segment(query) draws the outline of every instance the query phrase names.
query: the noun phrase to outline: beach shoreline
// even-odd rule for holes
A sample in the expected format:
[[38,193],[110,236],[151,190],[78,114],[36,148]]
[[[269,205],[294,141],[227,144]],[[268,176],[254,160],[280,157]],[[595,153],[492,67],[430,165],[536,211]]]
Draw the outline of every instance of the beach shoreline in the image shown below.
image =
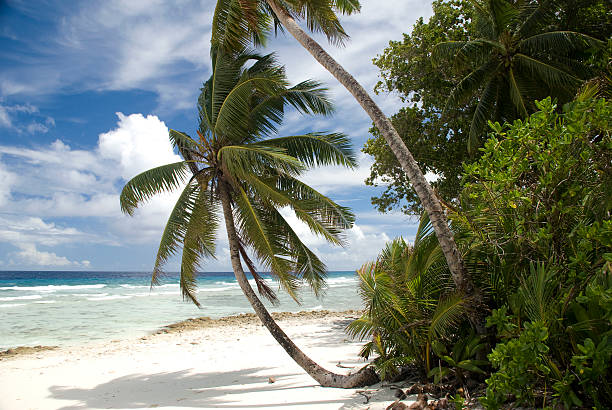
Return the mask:
[[[323,389],[292,361],[253,314],[243,314],[219,319],[197,318],[171,324],[140,338],[63,347],[7,357],[0,361],[0,383],[3,387],[0,403],[1,409],[42,409],[137,408],[258,408],[383,409],[395,399],[384,390],[366,405],[361,389]],[[304,352],[327,369],[339,373],[352,372],[367,364],[357,355],[363,343],[349,338],[344,331],[346,325],[359,316],[360,311],[350,310],[339,312],[327,311],[285,312],[275,314],[278,323]]]
[[[141,339],[160,334],[166,334],[179,333],[206,328],[220,328],[229,326],[252,325],[259,325],[263,326],[255,313],[240,313],[240,314],[224,316],[219,318],[213,318],[206,316],[191,318],[168,324],[152,330],[147,335],[139,337]],[[0,349],[0,361],[18,357],[31,355],[47,351],[78,347],[88,345],[104,345],[108,343],[115,343],[120,340],[128,340],[131,338],[127,337],[113,340],[88,342],[83,342],[75,344],[59,345],[38,345],[30,346],[26,345],[11,347],[7,349]],[[304,319],[308,320],[335,317],[357,318],[361,315],[361,311],[352,309],[340,311],[324,310],[311,310],[295,312],[271,312],[272,317],[277,321]]]

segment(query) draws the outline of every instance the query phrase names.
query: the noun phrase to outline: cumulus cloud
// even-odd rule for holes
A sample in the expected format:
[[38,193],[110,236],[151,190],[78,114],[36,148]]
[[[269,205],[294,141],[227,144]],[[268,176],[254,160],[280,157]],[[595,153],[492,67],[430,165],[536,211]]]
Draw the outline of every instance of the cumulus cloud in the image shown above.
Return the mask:
[[118,162],[120,175],[123,179],[128,180],[143,171],[159,165],[180,161],[180,157],[173,153],[173,149],[168,138],[168,129],[163,121],[156,116],[150,115],[134,114],[127,116],[122,113],[117,113],[119,120],[116,128],[99,136],[98,151],[102,158]]
[[90,261],[85,260],[81,261],[72,261],[63,256],[59,256],[52,252],[39,251],[34,244],[29,244],[25,243],[17,245],[22,249],[19,251],[11,254],[11,264],[14,265],[26,266],[45,267],[81,267],[86,268],[90,266]]
[[[181,160],[174,152],[168,138],[168,128],[158,117],[139,114],[125,115],[117,112],[118,119],[117,126],[108,132],[100,134],[97,147],[91,151],[74,149],[59,139],[47,146],[36,149],[0,145],[0,213],[0,242],[7,242],[20,249],[13,259],[29,265],[38,259],[41,266],[77,266],[74,262],[50,252],[39,251],[35,245],[54,246],[61,244],[79,242],[113,244],[148,242],[158,239],[172,207],[178,196],[178,192],[157,196],[139,210],[133,219],[121,214],[119,207],[119,189],[128,179],[150,168]],[[93,218],[104,223],[110,231],[90,234],[68,227],[59,227],[48,219],[56,217]],[[17,174],[8,171],[8,163]],[[78,266],[86,266],[80,261]]]

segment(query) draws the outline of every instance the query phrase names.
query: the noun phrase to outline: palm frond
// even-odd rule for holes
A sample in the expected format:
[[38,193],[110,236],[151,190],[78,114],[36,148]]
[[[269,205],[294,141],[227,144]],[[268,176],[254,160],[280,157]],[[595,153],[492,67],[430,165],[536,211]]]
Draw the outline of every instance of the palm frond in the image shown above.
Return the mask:
[[495,30],[498,35],[509,28],[510,28],[517,24],[519,15],[519,9],[513,4],[505,0],[490,0],[487,2],[491,17],[494,24]]
[[498,83],[497,79],[493,78],[488,83],[477,106],[470,125],[468,144],[468,151],[474,153],[480,144],[480,139],[486,128],[488,120],[491,120],[494,112],[498,93]]
[[[263,95],[274,95],[282,91],[287,85],[283,74],[276,72],[268,72],[250,76],[246,76],[233,85],[230,91],[224,97],[223,101],[218,100],[219,108],[216,117],[214,117],[215,124],[214,133],[228,137],[232,142],[242,142],[245,136],[249,134],[251,125],[251,114],[250,116],[251,103],[254,93],[260,93]],[[222,74],[217,74],[217,76],[222,76]]]
[[339,133],[321,134],[323,133],[309,133],[309,134],[268,139],[260,143],[269,146],[284,148],[286,154],[294,157],[309,167],[332,165],[338,165],[356,169],[358,165],[350,140],[346,135]]
[[514,73],[511,68],[508,72],[508,80],[510,92],[511,99],[513,104],[520,116],[524,118],[528,115],[523,95],[515,78]]
[[301,0],[295,1],[285,1],[288,13],[296,19],[305,21],[308,30],[314,33],[323,33],[331,44],[342,46],[349,37],[344,30],[335,12],[335,5],[341,6],[336,10],[341,11],[344,9],[351,12],[356,11],[354,7],[354,1],[346,0],[336,0],[332,1],[328,0]]
[[361,11],[361,6],[359,0],[332,0],[333,6],[335,10],[345,15],[349,15],[357,13]]
[[[191,213],[189,216],[189,221],[182,236],[182,255],[180,275],[180,287],[184,300],[190,300],[200,308],[200,305],[196,298],[195,291],[197,284],[195,274],[203,258],[210,257],[214,257],[215,251],[216,232],[218,225],[217,213],[213,202],[210,202],[207,197],[208,193],[200,187],[197,193],[197,197],[191,206]],[[181,235],[182,225],[176,224],[174,229],[178,228],[178,235]],[[155,267],[158,268],[157,262]]]
[[148,200],[155,195],[164,192],[172,191],[180,187],[186,180],[189,173],[187,163],[184,161],[174,163],[160,166],[146,171],[132,178],[123,188],[120,197],[120,205],[122,212],[131,216],[139,204]]
[[277,305],[279,303],[278,298],[275,293],[257,271],[255,265],[247,253],[244,245],[240,239],[239,242],[239,251],[242,258],[250,272],[252,276],[255,281],[258,291],[261,295],[270,301],[273,305]]
[[522,22],[517,32],[517,38],[526,38],[534,34],[548,23],[554,15],[554,9],[557,2],[553,0],[542,0],[535,4],[530,2],[525,2],[521,8],[521,12]]
[[321,296],[325,286],[325,279],[327,275],[327,270],[326,266],[301,240],[299,236],[293,229],[284,216],[274,208],[268,208],[265,213],[265,219],[270,226],[275,226],[274,230],[280,237],[279,239],[286,244],[288,253],[294,264],[293,270],[295,275],[307,283],[317,297]]
[[219,0],[216,6],[212,24],[211,46],[211,50],[240,50],[246,48],[252,40],[257,45],[264,44],[270,28],[271,18],[265,11],[259,2],[247,2],[239,0]]
[[428,329],[428,336],[430,340],[437,338],[448,338],[452,333],[462,322],[466,320],[466,315],[470,301],[470,299],[458,293],[453,293],[439,299],[432,316]]
[[581,83],[581,80],[562,70],[544,62],[523,54],[517,53],[514,58],[520,65],[532,73],[532,75],[536,75],[552,89],[559,87],[563,88],[576,87]]
[[468,41],[444,41],[446,42],[441,42],[435,45],[432,51],[431,55],[433,64],[437,66],[443,63],[454,60],[459,52],[465,45]]
[[284,192],[290,193],[293,199],[305,203],[317,208],[317,215],[321,220],[338,227],[340,229],[348,229],[352,228],[355,221],[355,215],[351,212],[350,208],[339,205],[326,196],[320,193],[306,184],[290,176],[282,175],[277,178],[277,185],[278,189]]
[[182,132],[171,129],[169,131],[169,138],[171,143],[173,147],[179,149],[179,151],[188,150],[196,152],[205,149],[200,143],[192,138],[188,135]]
[[151,287],[158,285],[161,277],[164,273],[163,267],[170,257],[177,254],[182,243],[189,221],[190,215],[199,192],[199,188],[197,184],[192,182],[185,187],[174,206],[163,231],[154,266],[151,279]]
[[278,279],[281,287],[298,303],[297,291],[298,285],[296,278],[291,275],[292,262],[281,256],[285,253],[273,239],[273,231],[274,227],[266,225],[256,207],[251,201],[242,187],[233,187],[239,192],[234,196],[235,204],[235,208],[240,236],[254,251],[258,259],[265,267],[269,268],[272,274]]
[[536,55],[539,53],[546,53],[550,54],[553,49],[556,54],[566,54],[572,51],[579,50],[584,50],[590,47],[596,48],[600,48],[605,44],[602,41],[584,34],[570,31],[552,31],[534,35],[522,40],[519,45],[519,50],[527,54]]
[[454,107],[462,103],[475,93],[485,83],[494,75],[501,66],[499,62],[492,60],[482,65],[477,69],[471,72],[460,81],[452,90],[446,103],[445,110],[446,112],[450,107]]
[[297,199],[293,197],[291,192],[279,190],[274,184],[278,178],[272,178],[268,180],[259,178],[253,175],[244,177],[244,179],[259,198],[272,204],[276,207],[290,207],[295,213],[300,220],[307,224],[311,231],[315,234],[323,237],[329,242],[338,245],[342,245],[343,241],[341,235],[343,229],[334,223],[335,218],[327,218],[325,211],[327,203],[318,201],[306,201]]
[[269,147],[261,145],[249,144],[251,145],[235,145],[225,146],[218,151],[218,159],[233,177],[246,178],[251,174],[260,175],[268,173],[272,170],[282,174],[293,175],[297,175],[302,172],[305,168],[304,164],[295,158],[285,153],[283,149],[274,147]]
[[530,274],[522,278],[518,293],[522,309],[531,322],[541,321],[550,326],[552,321],[558,316],[553,313],[556,306],[553,299],[555,282],[550,280],[554,275],[554,272],[546,268],[543,263],[533,264],[530,264]]

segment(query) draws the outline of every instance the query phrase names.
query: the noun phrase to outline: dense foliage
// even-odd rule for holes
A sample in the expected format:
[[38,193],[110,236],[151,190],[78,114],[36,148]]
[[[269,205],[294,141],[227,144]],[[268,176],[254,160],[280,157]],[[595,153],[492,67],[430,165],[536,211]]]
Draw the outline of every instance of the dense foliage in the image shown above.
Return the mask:
[[[473,162],[481,154],[478,150],[468,153],[467,146],[470,127],[476,110],[481,101],[483,88],[478,82],[473,93],[466,93],[462,102],[447,107],[448,97],[459,81],[471,72],[471,68],[481,66],[477,58],[464,59],[462,64],[433,64],[431,58],[434,47],[440,43],[473,41],[480,37],[486,25],[478,22],[473,2],[465,0],[437,0],[432,3],[434,14],[426,23],[422,18],[414,25],[410,34],[404,34],[403,41],[394,41],[373,61],[381,70],[382,79],[376,87],[377,91],[397,93],[408,104],[392,117],[392,122],[425,172],[431,172],[439,178],[433,184],[441,197],[448,202],[458,197],[460,189],[461,164]],[[535,27],[542,32],[570,31],[587,35],[594,39],[608,41],[612,32],[612,9],[606,0],[586,0],[582,2],[564,0],[538,2],[554,11],[546,13]],[[384,212],[398,206],[406,213],[419,213],[421,208],[418,200],[405,176],[377,130],[372,128],[372,136],[362,150],[375,158],[367,184],[376,185],[382,182],[386,184],[386,189],[380,196],[371,198],[378,211]],[[550,81],[561,78],[555,70],[560,46],[551,44],[561,44],[565,51],[563,69],[578,78],[601,77],[606,70],[610,48],[583,47],[587,45],[602,44],[590,39],[576,42],[566,35],[559,35],[549,44],[540,41],[544,51],[536,55],[552,67],[539,66],[538,73],[545,73]],[[536,88],[529,86],[520,88],[531,113],[535,108],[532,103],[533,99],[546,97],[553,91],[561,105],[571,99],[578,83],[572,80],[574,86],[560,93],[565,87],[549,87],[542,80]],[[532,10],[536,2],[526,0],[507,3]],[[528,84],[537,72],[527,70],[524,84]],[[513,120],[515,115],[494,116],[498,121]],[[480,125],[486,125],[486,117],[481,117]],[[491,2],[476,2],[484,5]],[[509,94],[504,101],[510,101]]]
[[[506,342],[498,344],[489,357],[497,370],[488,381],[488,404],[501,403],[508,393],[528,404],[531,392],[525,392],[519,374],[533,386],[555,383],[556,393],[568,404],[578,404],[586,400],[597,405],[612,400],[609,382],[612,373],[607,360],[612,353],[612,334],[610,309],[612,261],[612,104],[604,100],[579,100],[565,106],[561,115],[549,98],[536,104],[540,110],[525,121],[518,120],[510,126],[492,125],[496,133],[486,143],[480,161],[466,167],[466,184],[461,196],[461,207],[456,218],[462,227],[466,246],[476,250],[487,271],[491,307],[501,309],[508,314],[495,316],[488,323],[496,326],[499,336]],[[580,363],[590,366],[595,359],[584,351],[597,351],[604,363],[589,372],[579,370]],[[521,345],[534,349],[528,356],[520,357],[527,352]],[[601,308],[588,309],[589,303]]]
[[351,323],[348,328],[349,334],[365,339],[371,339],[360,352],[365,359],[376,353],[375,365],[383,378],[395,375],[399,366],[413,362],[417,363],[424,376],[432,370],[431,353],[439,340],[449,341],[464,317],[470,305],[470,299],[462,296],[455,288],[446,263],[428,219],[424,217],[421,221],[413,248],[400,238],[388,244],[376,262],[364,265],[358,272],[360,283],[359,291],[366,305],[365,313],[361,318]]
[[541,2],[502,0],[488,0],[474,3],[474,36],[466,41],[445,41],[435,45],[432,56],[439,64],[452,64],[462,78],[452,89],[447,101],[447,106],[454,106],[475,95],[480,97],[470,124],[468,148],[475,150],[480,144],[481,137],[486,134],[487,120],[511,121],[517,118],[524,118],[536,109],[533,100],[550,96],[564,102],[572,99],[582,81],[593,76],[585,60],[590,51],[601,47],[603,43],[596,39],[581,33],[564,30],[553,30],[550,25],[558,8],[557,3],[546,1]]
[[[468,39],[472,30],[471,17],[473,12],[469,0],[437,0],[433,2],[434,15],[426,23],[422,18],[417,21],[410,34],[404,34],[403,41],[390,41],[389,47],[373,61],[381,70],[382,79],[376,87],[376,92],[395,92],[408,104],[391,118],[394,126],[419,163],[424,172],[433,173],[441,177],[432,184],[443,199],[455,198],[459,192],[461,167],[462,162],[469,159],[467,152],[467,134],[463,127],[471,118],[476,102],[470,101],[461,106],[453,107],[446,113],[445,118],[440,117],[454,83],[459,79],[448,66],[433,64],[431,58],[432,47],[437,43],[451,40],[460,41]],[[372,128],[373,137],[366,142],[363,151],[373,156],[375,161],[371,168],[371,174],[365,183],[373,185],[383,182],[387,184],[385,191],[378,197],[371,198],[373,203],[382,213],[400,205],[405,213],[419,213],[421,208],[418,199],[396,159],[377,130]]]
[[[388,270],[367,264],[360,273],[367,308],[361,322],[377,318],[371,332],[374,337],[385,335],[379,346],[392,343],[393,348],[379,349],[377,363],[422,363],[434,381],[454,379],[457,384],[466,375],[478,378],[481,371],[487,371],[485,406],[495,409],[509,399],[519,405],[538,406],[555,402],[571,407],[577,405],[605,408],[612,400],[612,366],[612,197],[612,103],[585,95],[559,109],[550,98],[536,103],[539,110],[527,119],[504,125],[492,122],[493,135],[486,141],[479,160],[464,167],[464,185],[457,208],[449,209],[458,242],[465,253],[466,264],[484,295],[490,315],[487,321],[489,349],[488,364],[482,364],[477,349],[483,340],[469,332],[469,323],[453,322],[446,334],[426,332],[431,316],[421,316],[421,358],[416,357],[415,350],[404,349],[397,340],[413,341],[401,333],[415,326],[415,317],[399,313],[416,311],[426,313],[445,301],[452,289],[414,299],[410,282],[387,279]],[[417,269],[412,278],[433,282],[445,279],[445,269],[439,265],[434,269],[426,265]],[[412,249],[406,246],[404,268],[408,268],[411,255],[418,255],[420,244],[418,240]],[[432,346],[431,352],[422,347]]]

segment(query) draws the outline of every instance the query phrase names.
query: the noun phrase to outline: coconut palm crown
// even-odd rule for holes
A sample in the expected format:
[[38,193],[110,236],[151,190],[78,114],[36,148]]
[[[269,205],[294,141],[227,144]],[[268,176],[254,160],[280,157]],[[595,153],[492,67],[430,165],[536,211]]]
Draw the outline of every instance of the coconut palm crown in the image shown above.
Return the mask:
[[359,12],[361,8],[359,0],[254,0],[250,1],[236,0],[218,0],[212,24],[211,50],[223,49],[227,51],[244,49],[252,42],[256,45],[264,44],[272,29],[276,32],[284,30],[278,15],[271,7],[271,2],[297,21],[305,21],[310,31],[323,33],[332,44],[342,45],[349,37],[340,23],[337,13],[347,15]]
[[168,259],[182,250],[180,285],[183,297],[199,305],[195,295],[196,271],[206,258],[214,257],[216,237],[222,200],[229,197],[233,221],[228,229],[237,233],[240,257],[251,273],[261,294],[272,301],[276,300],[275,294],[257,272],[250,254],[279,281],[280,286],[297,301],[297,288],[304,281],[318,294],[324,289],[326,266],[302,241],[286,220],[288,208],[316,234],[334,244],[343,245],[343,230],[353,226],[354,215],[345,207],[339,205],[298,179],[309,168],[322,165],[356,166],[356,160],[347,136],[336,133],[317,133],[280,137],[275,136],[288,106],[302,113],[328,115],[333,112],[333,106],[326,96],[326,89],[311,79],[290,87],[282,66],[278,65],[272,54],[262,56],[248,51],[229,54],[221,50],[214,53],[212,77],[205,82],[198,101],[200,122],[196,138],[175,130],[169,132],[170,140],[185,160],[148,170],[136,176],[125,185],[120,197],[121,210],[131,216],[139,205],[160,192],[184,188],[170,215],[162,236],[152,275],[152,285],[157,284]]
[[596,39],[580,33],[568,31],[550,31],[550,22],[554,17],[555,1],[509,0],[473,0],[477,37],[470,40],[441,42],[433,49],[432,57],[437,64],[452,61],[458,71],[466,74],[453,89],[447,101],[447,107],[458,105],[475,95],[480,95],[480,100],[475,111],[470,127],[468,147],[472,150],[476,148],[489,120],[513,121],[518,118],[524,118],[536,110],[534,100],[551,96],[566,102],[572,98],[582,81],[588,74],[588,67],[576,57],[576,53],[583,52],[592,47],[600,47],[603,43]]

